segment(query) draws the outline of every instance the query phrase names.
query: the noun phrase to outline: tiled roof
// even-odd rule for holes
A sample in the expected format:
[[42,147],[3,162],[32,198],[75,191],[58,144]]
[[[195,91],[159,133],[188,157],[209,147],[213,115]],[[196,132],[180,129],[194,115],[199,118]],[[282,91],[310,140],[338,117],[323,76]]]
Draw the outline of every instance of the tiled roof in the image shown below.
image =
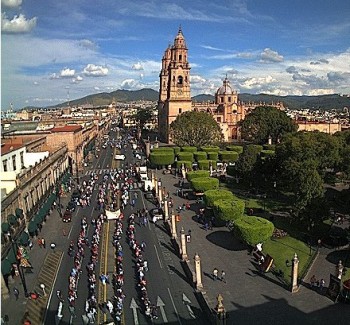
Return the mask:
[[60,127],[56,127],[52,129],[51,128],[51,133],[60,132],[74,132],[78,131],[82,129],[82,126],[80,125],[65,125],[67,126]]
[[8,153],[12,151],[20,149],[22,147],[24,147],[24,144],[18,143],[6,143],[1,145],[1,155],[7,154]]

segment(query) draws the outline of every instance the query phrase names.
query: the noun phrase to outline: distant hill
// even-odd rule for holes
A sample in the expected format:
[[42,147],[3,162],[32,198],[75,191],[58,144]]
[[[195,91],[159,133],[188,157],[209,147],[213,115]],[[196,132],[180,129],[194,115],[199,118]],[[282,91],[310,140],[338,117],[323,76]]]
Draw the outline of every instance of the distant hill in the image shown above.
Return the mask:
[[[335,94],[331,95],[313,96],[279,96],[264,94],[251,94],[243,93],[239,95],[240,101],[246,102],[264,103],[269,104],[273,102],[275,103],[280,101],[284,103],[284,106],[293,109],[299,109],[303,108],[327,110],[334,109],[342,109],[345,107],[350,107],[350,97],[342,96]],[[68,105],[75,106],[90,104],[94,106],[105,106],[110,104],[114,101],[119,102],[127,102],[143,100],[157,101],[159,97],[159,92],[152,89],[142,89],[134,91],[126,90],[118,90],[108,93],[106,92],[89,95],[82,98],[63,103],[51,107],[63,107]],[[192,97],[192,101],[201,102],[214,101],[214,95],[201,94],[196,96]]]

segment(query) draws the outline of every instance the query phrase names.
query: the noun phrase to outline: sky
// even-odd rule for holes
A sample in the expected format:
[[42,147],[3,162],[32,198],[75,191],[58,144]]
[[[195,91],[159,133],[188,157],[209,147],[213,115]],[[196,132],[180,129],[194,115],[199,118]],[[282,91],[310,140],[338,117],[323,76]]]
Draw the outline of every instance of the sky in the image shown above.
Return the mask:
[[119,89],[136,90],[144,88],[159,90],[159,75],[162,57],[166,48],[173,43],[180,26],[187,44],[192,96],[205,93],[214,95],[226,75],[232,87],[240,93],[290,95],[350,94],[350,0],[296,0],[292,1],[270,0],[180,0],[176,1],[162,0],[71,0],[67,1],[47,0],[1,0],[1,109],[6,110],[12,106],[14,110],[29,106],[46,107],[95,93],[110,92]]

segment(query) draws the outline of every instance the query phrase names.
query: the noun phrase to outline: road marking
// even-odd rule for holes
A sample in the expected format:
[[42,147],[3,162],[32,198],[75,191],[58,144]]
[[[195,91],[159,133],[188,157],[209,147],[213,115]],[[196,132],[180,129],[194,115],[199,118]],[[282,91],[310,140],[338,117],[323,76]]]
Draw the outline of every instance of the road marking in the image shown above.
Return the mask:
[[182,299],[184,304],[185,304],[189,312],[190,316],[194,319],[196,319],[196,315],[195,317],[193,310],[192,312],[191,304],[191,300],[183,293]]
[[159,256],[156,246],[155,244],[154,246],[156,253],[160,266],[160,268],[163,268],[162,263]]
[[157,303],[156,304],[160,309],[161,313],[164,323],[168,323],[168,320],[165,313],[164,307],[165,305],[161,298],[158,295],[157,299]]
[[179,315],[176,307],[172,296],[169,288],[167,288],[172,304],[178,320],[179,324],[183,325],[182,324],[182,323],[179,317]]
[[139,308],[134,298],[131,299],[130,308],[132,309],[133,313],[134,323],[135,325],[139,325],[138,317],[137,312],[137,308]]

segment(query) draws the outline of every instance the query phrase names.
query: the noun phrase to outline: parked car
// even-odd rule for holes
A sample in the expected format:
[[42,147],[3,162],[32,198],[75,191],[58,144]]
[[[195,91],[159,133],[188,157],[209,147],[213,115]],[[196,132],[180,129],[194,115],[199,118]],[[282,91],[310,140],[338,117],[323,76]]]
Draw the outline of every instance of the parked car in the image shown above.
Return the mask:
[[65,211],[64,215],[62,217],[62,221],[66,223],[69,222],[71,222],[72,218],[72,213],[69,211]]
[[153,208],[155,209],[150,210],[150,216],[153,223],[155,223],[159,220],[163,220],[164,218],[164,213],[162,209],[158,208]]

